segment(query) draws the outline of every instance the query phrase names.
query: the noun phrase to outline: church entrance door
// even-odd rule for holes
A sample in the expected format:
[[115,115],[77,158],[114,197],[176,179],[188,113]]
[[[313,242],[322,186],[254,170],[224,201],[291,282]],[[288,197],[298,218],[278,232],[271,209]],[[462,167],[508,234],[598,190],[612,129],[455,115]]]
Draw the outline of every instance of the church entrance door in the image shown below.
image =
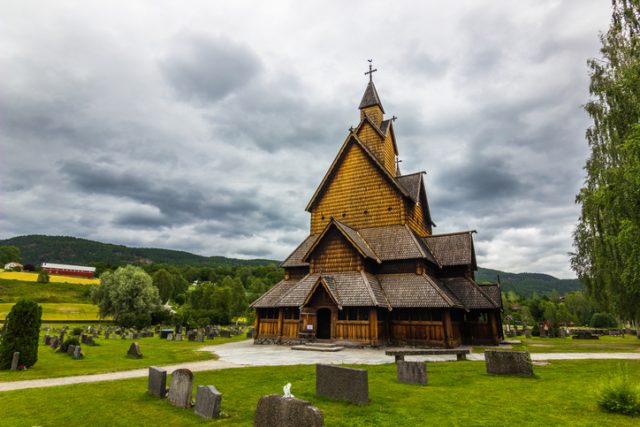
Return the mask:
[[331,339],[331,310],[324,308],[317,310],[317,327],[316,338],[321,339]]

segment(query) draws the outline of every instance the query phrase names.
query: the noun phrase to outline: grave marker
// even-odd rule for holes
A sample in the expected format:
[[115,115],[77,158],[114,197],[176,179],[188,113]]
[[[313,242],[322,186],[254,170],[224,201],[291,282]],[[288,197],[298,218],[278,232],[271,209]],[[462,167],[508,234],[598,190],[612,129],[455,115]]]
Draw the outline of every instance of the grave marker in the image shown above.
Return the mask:
[[139,345],[137,342],[133,342],[130,347],[128,351],[127,356],[132,358],[141,359],[143,356],[140,350]]
[[220,413],[222,396],[214,386],[198,386],[197,391],[194,413],[199,416],[206,419],[210,419],[219,417]]
[[187,369],[179,369],[174,371],[172,375],[168,396],[168,401],[173,405],[178,407],[187,408],[191,407],[191,401],[193,378],[193,373]]
[[397,367],[397,383],[408,384],[427,385],[427,366],[426,362],[399,361],[396,363]]
[[163,399],[166,395],[166,381],[167,371],[163,369],[157,367],[151,366],[149,367],[148,384],[148,393],[152,395]]
[[498,375],[520,375],[533,376],[533,371],[531,359],[529,353],[524,351],[511,351],[485,350],[484,354],[485,358],[487,373]]
[[358,404],[368,404],[368,372],[364,370],[321,364],[316,364],[316,395],[350,402]]
[[254,427],[319,427],[324,426],[324,419],[322,411],[308,402],[295,398],[288,398],[278,395],[268,395],[260,398],[254,417]]

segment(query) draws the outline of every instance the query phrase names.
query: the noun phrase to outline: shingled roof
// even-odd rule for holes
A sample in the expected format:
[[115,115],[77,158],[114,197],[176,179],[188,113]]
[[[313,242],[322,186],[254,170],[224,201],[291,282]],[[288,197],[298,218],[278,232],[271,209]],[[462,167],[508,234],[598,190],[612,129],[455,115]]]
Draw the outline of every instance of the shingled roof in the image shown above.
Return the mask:
[[302,261],[306,262],[308,258],[330,229],[334,227],[355,247],[358,252],[366,258],[370,258],[381,264],[380,259],[358,232],[345,224],[332,217],[329,223],[303,256]]
[[502,299],[501,290],[499,285],[494,283],[495,284],[478,284],[481,290],[495,302],[501,308],[503,307],[502,303]]
[[406,307],[441,308],[448,308],[453,307],[460,308],[464,308],[462,303],[436,280],[425,274],[419,275],[411,273],[405,273],[403,274],[385,274],[376,276],[378,279],[391,307],[397,308]]
[[302,267],[307,266],[310,264],[301,260],[311,247],[315,243],[319,236],[319,234],[310,234],[284,261],[279,265],[282,267]]
[[444,286],[460,300],[467,309],[493,309],[502,307],[500,306],[484,291],[473,280],[463,277],[457,277],[453,278],[444,278],[440,279]]
[[298,283],[298,279],[290,279],[288,280],[282,280],[276,284],[264,294],[252,303],[251,302],[250,307],[255,308],[268,308],[277,306],[280,301],[285,294],[289,291]]
[[441,266],[471,265],[475,268],[476,267],[472,236],[473,230],[463,232],[429,236],[422,239]]
[[382,261],[409,259],[421,259],[425,258],[430,261],[436,263],[432,255],[423,249],[414,233],[405,225],[392,225],[382,227],[364,228],[359,230],[360,235],[364,238]]
[[379,106],[383,113],[385,112],[374,84],[371,80],[367,86],[364,93],[360,104],[358,109],[362,109],[373,106]]
[[419,201],[422,179],[422,174],[425,172],[417,172],[411,174],[399,176],[395,178],[401,186],[403,186],[413,201],[416,203]]

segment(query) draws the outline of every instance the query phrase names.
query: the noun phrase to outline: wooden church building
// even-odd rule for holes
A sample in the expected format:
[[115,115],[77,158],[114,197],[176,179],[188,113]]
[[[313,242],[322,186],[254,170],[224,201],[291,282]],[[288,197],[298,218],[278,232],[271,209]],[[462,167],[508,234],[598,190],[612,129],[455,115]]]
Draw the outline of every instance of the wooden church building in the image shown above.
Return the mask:
[[474,280],[474,272],[477,268],[472,231],[443,234],[432,234],[433,224],[425,188],[424,172],[401,174],[397,162],[398,150],[394,129],[394,119],[384,119],[385,112],[373,81],[370,66],[369,81],[360,104],[360,123],[350,130],[342,146],[306,207],[311,216],[310,234],[281,265],[285,271],[285,278],[250,305],[256,310],[255,343],[276,343],[291,344],[309,341],[324,340],[359,345],[413,345],[455,347],[464,344],[497,344],[502,338],[500,315],[502,305],[499,285],[479,285]]

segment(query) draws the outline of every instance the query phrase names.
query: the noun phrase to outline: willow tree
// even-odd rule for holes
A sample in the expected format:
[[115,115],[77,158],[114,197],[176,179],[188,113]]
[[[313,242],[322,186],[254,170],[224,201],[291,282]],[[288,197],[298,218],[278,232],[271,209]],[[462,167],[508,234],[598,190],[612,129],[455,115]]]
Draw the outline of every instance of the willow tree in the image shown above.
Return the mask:
[[572,258],[572,267],[586,287],[589,294],[601,305],[626,320],[635,321],[637,326],[640,318],[640,23],[640,0],[613,0],[612,20],[608,31],[600,36],[602,57],[589,60],[591,100],[584,106],[593,123],[585,134],[592,153],[585,166],[586,180],[576,199],[581,206],[581,215],[574,234],[574,244],[575,252]]

